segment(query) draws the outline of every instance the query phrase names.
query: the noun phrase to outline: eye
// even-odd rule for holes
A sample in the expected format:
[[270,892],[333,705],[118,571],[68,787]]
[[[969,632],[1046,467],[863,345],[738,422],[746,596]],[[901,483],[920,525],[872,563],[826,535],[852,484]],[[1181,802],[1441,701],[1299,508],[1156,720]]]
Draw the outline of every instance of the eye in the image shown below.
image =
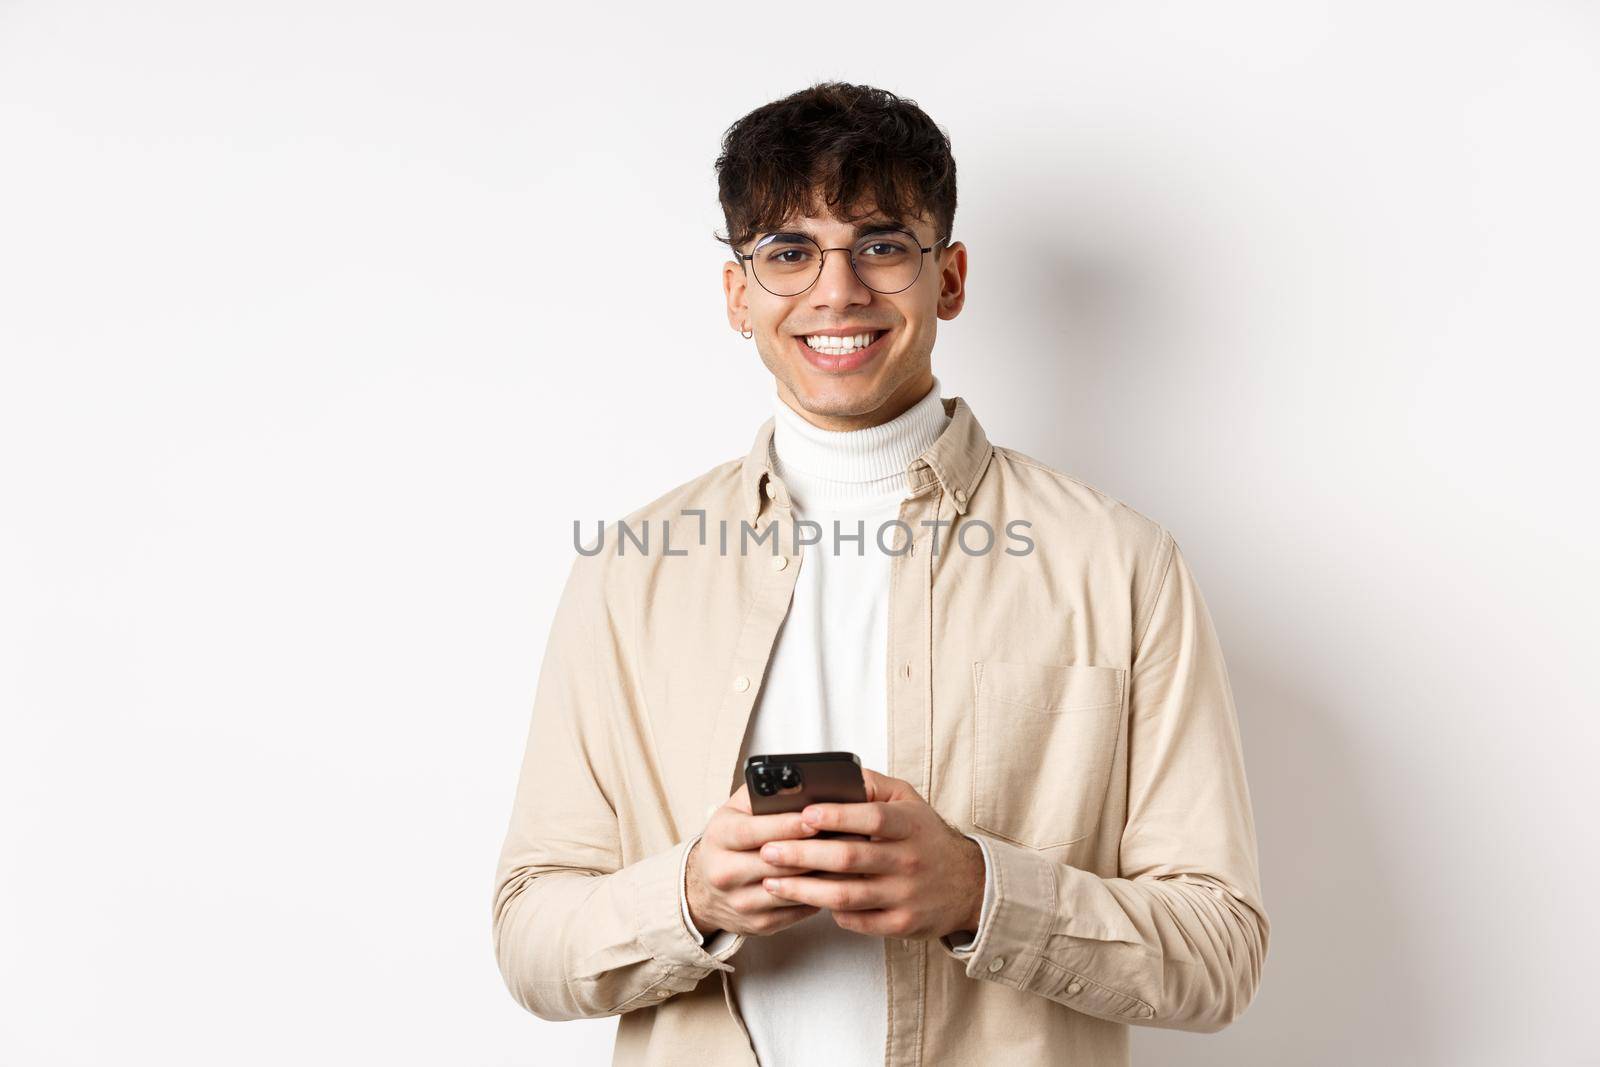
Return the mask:
[[868,236],[857,246],[856,257],[861,258],[886,260],[903,258],[911,253],[906,240],[894,235]]
[[759,252],[758,261],[770,267],[798,267],[809,263],[814,257],[811,249],[796,245],[772,245]]

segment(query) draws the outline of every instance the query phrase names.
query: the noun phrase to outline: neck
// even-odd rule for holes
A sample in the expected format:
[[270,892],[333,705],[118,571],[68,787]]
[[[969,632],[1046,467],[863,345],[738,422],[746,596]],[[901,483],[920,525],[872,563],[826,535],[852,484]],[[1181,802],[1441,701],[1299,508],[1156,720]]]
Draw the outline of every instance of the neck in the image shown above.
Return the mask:
[[789,490],[795,507],[806,511],[890,507],[903,498],[907,490],[905,469],[932,444],[950,421],[944,409],[938,379],[932,376],[926,393],[890,420],[852,430],[830,430],[814,424],[774,393],[774,430],[771,446],[774,469]]

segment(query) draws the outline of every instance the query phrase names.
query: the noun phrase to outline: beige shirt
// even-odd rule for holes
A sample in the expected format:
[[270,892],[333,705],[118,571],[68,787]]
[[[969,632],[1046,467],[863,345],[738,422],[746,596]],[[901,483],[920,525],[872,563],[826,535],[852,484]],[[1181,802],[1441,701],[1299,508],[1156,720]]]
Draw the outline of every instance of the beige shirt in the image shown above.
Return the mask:
[[[908,496],[885,540],[894,548],[888,624],[888,773],[909,782],[954,828],[985,838],[994,895],[974,949],[958,956],[949,941],[885,940],[887,1064],[1127,1064],[1129,1025],[1215,1032],[1243,1013],[1258,988],[1268,942],[1253,819],[1232,695],[1219,644],[1195,578],[1168,530],[1106,494],[989,439],[962,397],[943,399],[951,424],[907,470]],[[770,417],[745,457],[724,463],[626,516],[632,539],[608,526],[600,552],[576,555],[558,605],[535,694],[526,750],[492,896],[493,941],[499,969],[516,1001],[545,1020],[619,1015],[615,1064],[756,1065],[756,1058],[727,986],[744,934],[709,954],[683,925],[677,882],[685,848],[742,780],[738,757],[806,546],[796,546],[787,490],[770,468]]]

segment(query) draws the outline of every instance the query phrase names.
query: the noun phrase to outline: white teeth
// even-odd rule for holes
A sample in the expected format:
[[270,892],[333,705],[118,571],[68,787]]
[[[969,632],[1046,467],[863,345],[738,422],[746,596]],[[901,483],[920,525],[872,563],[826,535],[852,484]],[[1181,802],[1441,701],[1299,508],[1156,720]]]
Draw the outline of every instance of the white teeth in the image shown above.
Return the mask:
[[815,350],[833,352],[852,352],[871,343],[874,337],[873,333],[869,332],[852,336],[843,336],[815,335],[804,338],[806,344]]

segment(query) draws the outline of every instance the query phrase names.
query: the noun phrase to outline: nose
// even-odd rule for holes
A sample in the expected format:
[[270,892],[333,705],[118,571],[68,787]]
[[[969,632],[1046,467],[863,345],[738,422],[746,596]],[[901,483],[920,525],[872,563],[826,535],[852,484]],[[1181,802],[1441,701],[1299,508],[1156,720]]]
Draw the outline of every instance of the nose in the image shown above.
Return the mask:
[[872,291],[863,284],[852,267],[849,248],[840,247],[823,250],[821,272],[809,293],[813,306],[839,308],[871,302]]

